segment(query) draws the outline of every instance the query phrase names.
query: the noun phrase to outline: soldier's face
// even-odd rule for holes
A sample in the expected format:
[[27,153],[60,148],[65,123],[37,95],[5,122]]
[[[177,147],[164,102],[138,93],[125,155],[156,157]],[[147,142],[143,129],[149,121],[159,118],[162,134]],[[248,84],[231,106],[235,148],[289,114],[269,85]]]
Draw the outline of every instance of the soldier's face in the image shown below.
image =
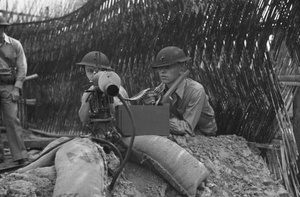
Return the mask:
[[85,72],[88,79],[91,80],[92,78],[98,71],[96,68],[97,67],[91,66],[86,65],[84,68],[85,68]]
[[171,87],[171,86],[181,74],[181,64],[177,64],[179,63],[171,65],[170,65],[157,68],[156,69],[159,75],[161,82],[167,85],[167,87]]

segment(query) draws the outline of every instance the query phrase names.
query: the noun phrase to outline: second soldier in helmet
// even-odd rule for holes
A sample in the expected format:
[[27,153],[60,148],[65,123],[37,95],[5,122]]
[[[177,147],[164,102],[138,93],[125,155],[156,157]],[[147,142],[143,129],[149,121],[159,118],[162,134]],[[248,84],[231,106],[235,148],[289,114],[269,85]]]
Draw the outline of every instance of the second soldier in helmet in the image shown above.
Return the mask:
[[[109,65],[109,61],[106,55],[101,52],[97,51],[92,51],[88,53],[82,58],[81,62],[77,63],[76,64],[80,66],[83,66],[87,77],[91,82],[93,76],[98,72],[101,71],[111,71],[112,69]],[[88,98],[90,94],[90,92],[85,92],[82,97],[81,100],[81,106],[79,110],[79,117],[82,123],[86,124],[90,123],[91,120],[89,116],[90,109],[90,105],[87,101]],[[124,98],[128,98],[128,95],[125,89],[121,86],[119,88],[119,94]],[[114,97],[114,106],[121,105],[122,105],[122,102],[116,97]],[[88,90],[92,90],[96,87],[92,86]]]
[[[187,78],[182,81],[174,92],[170,95],[170,112],[171,116],[169,121],[170,125],[170,133],[176,135],[183,135],[188,134],[192,136],[196,134],[212,135],[216,135],[217,127],[215,119],[215,114],[213,109],[209,102],[209,100],[204,88],[201,84],[189,78]],[[165,93],[184,72],[186,68],[185,67],[186,62],[192,58],[186,56],[182,49],[174,46],[164,47],[157,55],[155,62],[150,66],[158,73],[161,83],[156,92],[160,92]],[[143,103],[149,105],[155,103],[158,96],[154,91],[149,91],[143,99]]]

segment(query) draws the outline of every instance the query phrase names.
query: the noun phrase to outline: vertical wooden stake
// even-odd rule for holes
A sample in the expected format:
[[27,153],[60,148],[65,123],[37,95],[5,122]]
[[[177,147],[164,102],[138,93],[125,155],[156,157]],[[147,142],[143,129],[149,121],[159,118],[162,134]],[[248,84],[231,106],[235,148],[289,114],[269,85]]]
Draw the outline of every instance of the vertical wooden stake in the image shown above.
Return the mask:
[[[299,152],[300,148],[300,92],[299,88],[298,88],[295,94],[296,94],[294,99],[293,102],[293,130],[297,146]],[[300,168],[300,160],[298,157],[297,164],[299,170]]]

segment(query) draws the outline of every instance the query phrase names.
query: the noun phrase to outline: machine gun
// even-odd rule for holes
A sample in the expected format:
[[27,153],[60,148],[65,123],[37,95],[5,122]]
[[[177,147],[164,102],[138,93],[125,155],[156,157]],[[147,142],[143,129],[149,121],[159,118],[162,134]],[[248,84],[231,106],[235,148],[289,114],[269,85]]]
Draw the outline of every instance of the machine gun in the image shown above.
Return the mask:
[[[121,84],[121,79],[115,72],[111,71],[100,71],[92,77],[91,82],[94,87],[92,90],[85,91],[91,93],[88,99],[90,106],[89,116],[92,124],[96,125],[95,129],[91,129],[92,134],[96,136],[101,136],[104,138],[98,138],[96,137],[91,139],[103,145],[109,146],[111,148],[117,153],[120,158],[121,162],[120,166],[118,170],[115,174],[112,180],[110,185],[110,189],[113,189],[115,183],[118,177],[128,160],[131,152],[135,136],[136,129],[135,122],[133,115],[129,107],[126,102],[122,96],[119,92]],[[114,144],[122,143],[122,138],[121,134],[117,131],[115,121],[114,97],[119,98],[123,105],[126,109],[130,117],[131,122],[133,126],[131,131],[132,133],[130,142],[125,155],[124,159]]]
[[[102,135],[106,139],[113,143],[118,143],[122,144],[122,137],[131,136],[131,138],[124,160],[121,165],[120,169],[116,174],[110,186],[112,190],[115,181],[128,159],[131,151],[136,133],[137,130],[139,135],[169,135],[169,107],[167,103],[167,100],[171,94],[175,91],[181,82],[185,79],[189,72],[188,70],[181,75],[165,95],[162,95],[158,101],[157,101],[155,106],[136,105],[128,106],[126,102],[142,98],[147,91],[142,91],[140,95],[137,95],[131,98],[123,98],[119,93],[121,82],[120,77],[112,71],[100,71],[93,76],[91,80],[92,83],[95,88],[92,90],[87,90],[91,92],[89,100],[90,106],[90,111],[89,115],[92,124],[102,125],[102,129],[96,129],[91,131],[96,135]],[[123,105],[121,106],[114,107],[114,97],[118,97],[122,101]],[[162,103],[162,105],[157,105],[158,103]],[[135,120],[137,120],[137,125],[135,121]]]
[[87,99],[90,107],[89,113],[88,115],[90,119],[90,124],[88,125],[93,125],[93,128],[89,127],[92,133],[96,136],[108,136],[113,131],[115,131],[115,127],[114,125],[115,121],[114,108],[114,97],[120,97],[119,90],[121,83],[120,77],[116,73],[112,71],[101,71],[92,76],[91,82],[94,88],[84,91],[90,93]]

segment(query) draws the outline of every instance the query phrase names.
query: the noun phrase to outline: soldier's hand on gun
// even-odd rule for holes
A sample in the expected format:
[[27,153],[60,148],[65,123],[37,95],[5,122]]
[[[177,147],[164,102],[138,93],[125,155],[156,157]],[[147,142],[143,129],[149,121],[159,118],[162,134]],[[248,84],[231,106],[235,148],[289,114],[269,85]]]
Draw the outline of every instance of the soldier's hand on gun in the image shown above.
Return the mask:
[[142,100],[143,104],[148,105],[154,105],[158,97],[158,94],[156,93],[152,90],[148,91],[143,97]]

